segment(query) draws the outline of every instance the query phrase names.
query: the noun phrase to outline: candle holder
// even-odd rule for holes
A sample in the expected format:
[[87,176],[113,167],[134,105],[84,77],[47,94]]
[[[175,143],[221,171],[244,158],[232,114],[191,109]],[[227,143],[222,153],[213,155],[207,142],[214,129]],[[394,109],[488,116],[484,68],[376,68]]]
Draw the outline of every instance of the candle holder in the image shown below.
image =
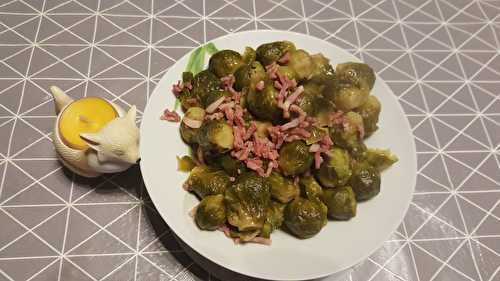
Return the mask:
[[[104,173],[114,173],[124,171],[136,163],[139,159],[139,130],[136,124],[136,109],[135,104],[126,112],[119,106],[107,100],[98,98],[85,98],[75,101],[55,85],[50,88],[53,95],[57,116],[52,137],[56,152],[61,163],[71,171],[83,177],[97,177]],[[61,126],[61,122],[75,122],[71,123]],[[108,114],[102,114],[103,110]],[[92,128],[87,130],[84,128]]]

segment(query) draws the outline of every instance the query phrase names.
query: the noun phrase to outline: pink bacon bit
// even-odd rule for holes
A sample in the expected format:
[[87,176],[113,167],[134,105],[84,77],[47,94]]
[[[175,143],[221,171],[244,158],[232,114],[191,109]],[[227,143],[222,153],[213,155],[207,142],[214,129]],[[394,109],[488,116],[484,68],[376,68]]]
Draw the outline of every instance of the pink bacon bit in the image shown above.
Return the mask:
[[244,127],[237,126],[233,126],[233,132],[234,138],[233,145],[236,151],[237,150],[242,149],[245,147],[244,142],[244,137],[246,133]]
[[321,155],[321,151],[317,150],[319,151],[316,151],[314,155],[315,165],[315,169],[320,169],[321,165],[323,161],[323,159]]
[[230,233],[230,231],[229,227],[225,224],[221,226],[217,229],[220,231],[224,233],[226,237],[231,238]]
[[296,119],[293,119],[287,123],[284,124],[279,127],[281,131],[285,131],[296,127],[299,125],[300,121],[300,119],[298,118],[294,118]]
[[262,80],[260,81],[255,85],[257,86],[255,86],[257,91],[262,91],[264,89],[265,85],[264,81]]
[[290,135],[285,138],[285,142],[292,142],[297,140],[301,140],[303,138],[297,135]]
[[203,151],[200,146],[199,148],[198,146],[197,151],[197,160],[198,160],[200,164],[204,165],[205,163],[204,158]]
[[263,161],[259,159],[255,158],[250,158],[246,160],[246,166],[250,169],[256,171],[260,176],[264,176],[265,174],[263,167]]
[[245,122],[243,118],[243,113],[244,113],[243,109],[240,105],[236,105],[234,109],[234,122],[235,122],[237,126],[241,126],[243,127],[245,126]]
[[275,62],[273,62],[265,67],[266,69],[266,71],[269,77],[274,80],[274,79],[278,78],[277,74],[279,67],[279,65]]
[[217,112],[212,114],[207,114],[205,117],[206,120],[219,120],[223,118],[224,118],[224,114],[221,112]]
[[256,132],[257,128],[256,124],[255,122],[251,122],[249,127],[246,132],[244,138],[244,140],[246,140],[250,139],[255,132]]
[[256,237],[251,240],[247,242],[249,242],[259,244],[270,246],[272,244],[272,240],[269,238],[260,237]]
[[299,127],[292,129],[288,134],[297,135],[305,139],[309,138],[311,135],[311,133],[303,128]]
[[183,83],[179,80],[178,80],[177,84],[173,84],[172,89],[172,93],[175,95],[173,96],[179,97],[179,96],[182,92],[184,87]]
[[235,82],[235,78],[233,74],[228,74],[230,75],[225,76],[220,79],[224,88],[231,88],[233,87]]
[[278,63],[283,64],[287,64],[290,60],[290,54],[291,53],[287,52],[278,60]]
[[313,152],[314,153],[320,150],[320,145],[316,143],[314,144],[312,144],[309,149],[309,152]]
[[165,109],[162,116],[160,116],[160,119],[163,120],[173,122],[180,122],[181,119],[177,112],[168,110],[169,109]]

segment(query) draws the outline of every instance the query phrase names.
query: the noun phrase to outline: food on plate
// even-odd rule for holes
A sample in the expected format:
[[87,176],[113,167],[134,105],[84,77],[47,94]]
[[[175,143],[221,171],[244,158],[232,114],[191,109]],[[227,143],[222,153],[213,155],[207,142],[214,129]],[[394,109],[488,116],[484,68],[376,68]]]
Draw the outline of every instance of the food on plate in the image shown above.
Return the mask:
[[219,230],[239,244],[251,242],[269,245],[272,231],[282,229],[301,239],[309,238],[319,233],[329,220],[348,220],[356,216],[358,203],[373,198],[381,191],[381,172],[397,162],[398,158],[388,150],[368,148],[363,141],[377,131],[382,106],[378,98],[370,94],[376,79],[374,71],[367,64],[354,62],[338,63],[335,68],[323,54],[312,54],[288,41],[277,41],[260,45],[255,49],[247,47],[242,54],[234,50],[221,50],[212,55],[207,68],[197,73],[185,72],[172,90],[184,111],[184,117],[170,120],[180,122],[180,136],[192,149],[194,156],[178,158],[179,170],[191,172],[184,184],[184,189],[195,194],[201,201],[193,211],[194,221],[201,230]]

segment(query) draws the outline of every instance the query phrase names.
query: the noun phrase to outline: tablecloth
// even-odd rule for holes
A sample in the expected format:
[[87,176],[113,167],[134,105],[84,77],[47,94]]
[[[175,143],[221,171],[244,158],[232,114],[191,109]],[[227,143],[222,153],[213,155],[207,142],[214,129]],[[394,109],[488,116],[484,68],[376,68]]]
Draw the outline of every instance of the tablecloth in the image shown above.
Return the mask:
[[139,107],[138,123],[149,96],[166,70],[183,55],[203,43],[227,33],[258,29],[278,29],[310,34],[346,49],[373,67],[392,89],[410,122],[417,149],[418,173],[414,197],[404,221],[379,250],[355,267],[326,280],[498,281],[500,260],[500,1],[451,0],[126,0],[1,0],[0,8],[0,280],[120,280],[188,280],[247,279],[218,269],[204,269],[188,257],[151,204],[144,187],[138,166],[124,173],[89,180],[81,178],[62,169],[56,158],[51,141],[51,133],[56,116],[48,87],[56,84],[74,98],[90,95],[104,97],[126,108],[133,104]]

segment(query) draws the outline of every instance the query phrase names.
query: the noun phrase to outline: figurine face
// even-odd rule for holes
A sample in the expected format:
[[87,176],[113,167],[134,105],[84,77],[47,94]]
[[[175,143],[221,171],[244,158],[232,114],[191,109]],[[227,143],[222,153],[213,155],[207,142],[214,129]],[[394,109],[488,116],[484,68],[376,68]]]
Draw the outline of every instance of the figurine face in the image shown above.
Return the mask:
[[139,154],[139,130],[135,122],[136,114],[136,107],[132,106],[125,116],[113,120],[100,131],[98,133],[90,134],[80,134],[81,138],[93,149],[98,152],[97,153],[99,161],[104,162],[123,162],[133,164],[137,162],[140,157]]

